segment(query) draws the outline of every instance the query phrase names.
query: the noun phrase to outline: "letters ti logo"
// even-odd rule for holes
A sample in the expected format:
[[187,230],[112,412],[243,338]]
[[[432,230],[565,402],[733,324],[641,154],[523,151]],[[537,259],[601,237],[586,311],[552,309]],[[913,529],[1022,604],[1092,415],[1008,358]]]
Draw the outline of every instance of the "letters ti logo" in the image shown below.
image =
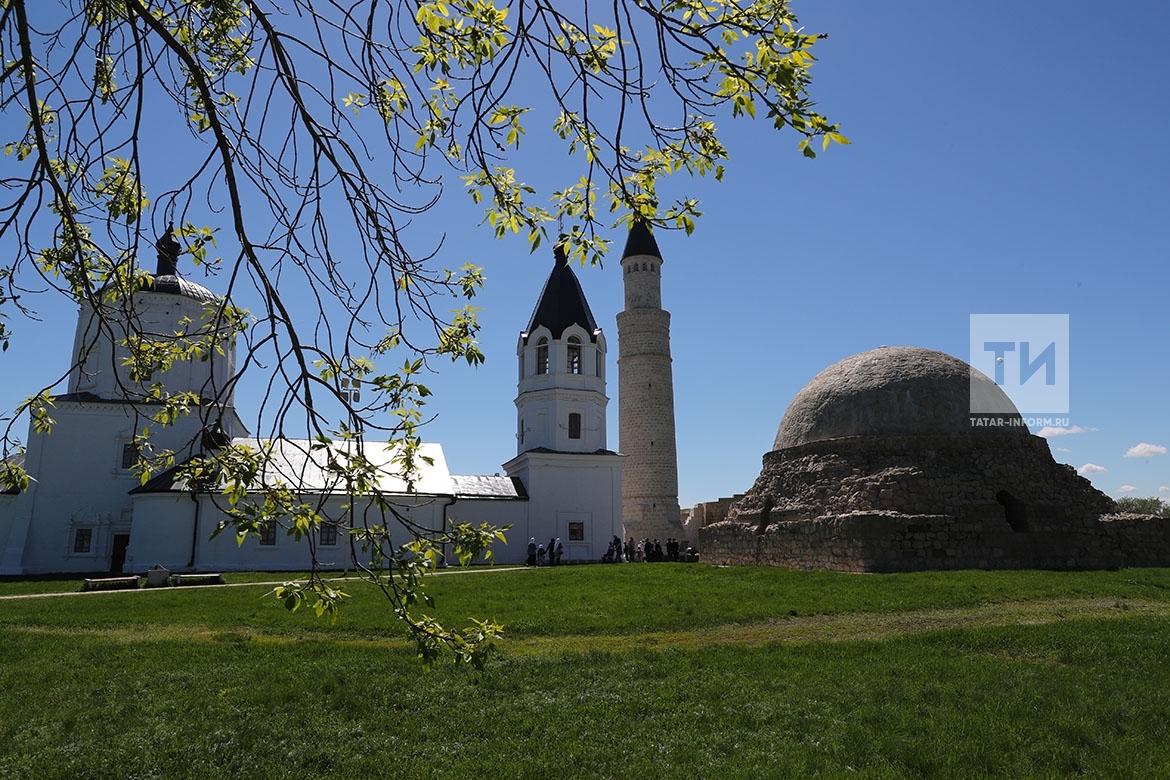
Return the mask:
[[[972,314],[970,318],[970,364],[995,382],[1011,400],[1020,414],[1067,414],[1069,410],[1069,327],[1067,314],[1012,314],[1008,315]],[[1005,405],[986,394],[971,392],[971,414],[1002,414],[1011,412],[1011,408],[997,408]]]

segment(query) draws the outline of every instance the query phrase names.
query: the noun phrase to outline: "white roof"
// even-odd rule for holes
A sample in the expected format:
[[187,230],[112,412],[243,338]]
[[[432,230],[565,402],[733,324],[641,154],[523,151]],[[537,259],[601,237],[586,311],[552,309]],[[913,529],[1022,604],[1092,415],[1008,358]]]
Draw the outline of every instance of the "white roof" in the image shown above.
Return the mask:
[[[399,444],[391,445],[385,442],[367,441],[334,442],[327,446],[313,440],[238,438],[232,440],[233,446],[246,446],[256,450],[271,449],[272,454],[260,479],[261,484],[274,484],[281,482],[302,492],[331,493],[346,493],[346,485],[334,469],[329,469],[331,457],[341,467],[348,465],[352,453],[368,461],[376,474],[378,487],[382,492],[403,494],[409,492],[407,482],[402,475],[403,465],[398,459],[402,450]],[[422,443],[416,453],[413,493],[449,496],[455,492],[441,445],[437,443]]]

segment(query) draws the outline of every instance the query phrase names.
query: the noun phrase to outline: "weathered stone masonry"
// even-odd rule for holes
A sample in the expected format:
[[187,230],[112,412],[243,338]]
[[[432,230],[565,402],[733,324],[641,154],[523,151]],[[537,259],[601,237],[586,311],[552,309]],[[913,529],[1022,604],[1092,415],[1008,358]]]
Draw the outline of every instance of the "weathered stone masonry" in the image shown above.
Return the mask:
[[1084,569],[1166,565],[1170,558],[1170,520],[1132,515],[1113,515],[1114,503],[1067,466],[1052,462],[1045,439],[1015,436],[1010,443],[988,437],[953,435],[886,437],[878,449],[873,441],[859,438],[817,442],[765,455],[763,471],[754,488],[732,508],[728,520],[701,529],[703,561],[718,564],[748,564],[870,572],[968,568],[1001,569],[1025,568]]
[[619,415],[620,449],[626,457],[622,477],[623,526],[626,537],[666,539],[683,535],[679,517],[677,463],[672,367],[669,339],[670,314],[661,308],[661,255],[651,233],[641,222],[632,228],[621,262],[624,279],[625,309],[616,316],[619,341]]
[[1054,462],[1046,442],[1021,427],[972,427],[963,418],[968,383],[991,382],[954,358],[926,350],[891,348],[852,357],[823,371],[794,400],[780,426],[775,449],[764,456],[762,472],[751,490],[734,504],[724,520],[706,525],[699,532],[703,562],[876,572],[972,568],[995,569],[1035,568],[1083,569],[1170,565],[1170,519],[1116,513],[1116,504],[1068,466]]

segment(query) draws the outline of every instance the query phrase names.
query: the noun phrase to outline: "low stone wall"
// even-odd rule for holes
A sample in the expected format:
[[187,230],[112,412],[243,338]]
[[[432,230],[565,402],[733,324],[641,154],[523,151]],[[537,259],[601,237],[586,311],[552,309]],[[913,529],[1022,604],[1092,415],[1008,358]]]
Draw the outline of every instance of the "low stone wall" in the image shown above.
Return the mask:
[[692,508],[681,513],[681,520],[683,527],[685,539],[695,542],[699,539],[699,531],[706,526],[726,520],[729,512],[734,503],[742,498],[744,494],[738,494],[734,496],[721,498],[714,501],[704,502],[697,504]]
[[728,521],[705,527],[699,532],[703,562],[718,565],[765,565],[791,568],[865,572],[883,572],[952,569],[1012,569],[1035,568],[1065,570],[1153,566],[1170,566],[1170,519],[1139,515],[1107,515],[1071,524],[1062,531],[1012,532],[975,520],[942,515],[911,515],[889,512],[859,512],[813,519],[777,521],[762,529],[743,523]]

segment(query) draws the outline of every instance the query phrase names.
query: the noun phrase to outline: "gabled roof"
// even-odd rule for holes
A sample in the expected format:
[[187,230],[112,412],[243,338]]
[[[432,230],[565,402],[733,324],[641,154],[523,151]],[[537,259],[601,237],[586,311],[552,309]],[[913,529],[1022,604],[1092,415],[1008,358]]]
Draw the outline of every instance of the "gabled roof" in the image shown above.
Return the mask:
[[661,253],[652,232],[646,223],[641,220],[636,220],[631,228],[622,256],[623,260],[629,257],[640,255],[644,255],[662,259]]
[[528,495],[522,483],[517,478],[508,476],[484,476],[452,475],[451,478],[456,498],[465,499],[527,499]]
[[[528,500],[528,495],[520,480],[509,476],[473,476],[449,474],[441,446],[435,443],[421,443],[413,493],[408,493],[399,473],[400,468],[393,458],[398,450],[377,442],[366,442],[365,455],[377,468],[379,488],[392,495],[451,496],[464,499]],[[326,468],[327,455],[320,449],[313,449],[313,442],[307,440],[236,438],[232,444],[249,446],[254,449],[272,447],[273,455],[268,467],[259,477],[260,485],[285,483],[301,494],[343,494],[345,488]],[[174,467],[155,476],[144,484],[129,491],[130,495],[182,492],[189,490],[187,483],[177,475],[180,467]],[[335,445],[339,451],[345,452],[345,445]]]
[[[246,446],[254,450],[272,449],[272,455],[258,479],[258,485],[286,484],[301,493],[324,494],[345,494],[345,483],[329,467],[329,453],[309,440],[237,438],[232,440],[234,446]],[[422,443],[417,456],[413,495],[454,495],[452,481],[441,446],[436,443]],[[401,468],[395,459],[400,450],[384,442],[365,442],[362,454],[374,467],[379,489],[388,494],[408,494],[407,486],[401,475]],[[146,483],[131,490],[131,494],[160,493],[189,490],[186,482],[178,477],[176,467],[154,477]],[[357,445],[340,442],[333,445],[334,454],[344,462],[346,451]]]
[[555,263],[536,305],[526,332],[530,335],[539,325],[548,328],[554,339],[559,339],[569,326],[577,324],[589,333],[591,341],[595,341],[598,328],[582,289],[568,261],[562,244],[558,243],[554,248]]

